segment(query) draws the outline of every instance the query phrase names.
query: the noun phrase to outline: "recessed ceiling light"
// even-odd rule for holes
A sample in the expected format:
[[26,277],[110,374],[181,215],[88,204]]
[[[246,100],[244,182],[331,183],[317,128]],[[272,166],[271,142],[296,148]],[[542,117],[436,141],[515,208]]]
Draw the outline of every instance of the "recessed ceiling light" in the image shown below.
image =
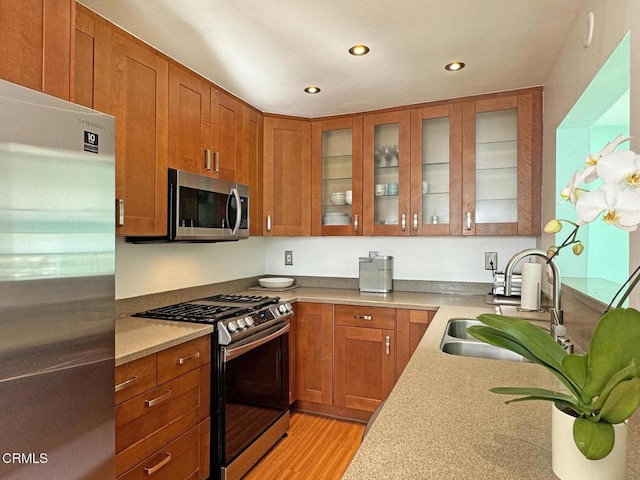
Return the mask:
[[448,64],[444,67],[447,71],[457,71],[462,69],[465,67],[465,63],[456,61]]
[[355,56],[361,56],[365,55],[369,53],[370,49],[368,46],[364,45],[354,45],[349,49],[349,53]]
[[318,87],[314,86],[309,86],[305,88],[304,91],[309,94],[316,94],[320,92],[322,90]]

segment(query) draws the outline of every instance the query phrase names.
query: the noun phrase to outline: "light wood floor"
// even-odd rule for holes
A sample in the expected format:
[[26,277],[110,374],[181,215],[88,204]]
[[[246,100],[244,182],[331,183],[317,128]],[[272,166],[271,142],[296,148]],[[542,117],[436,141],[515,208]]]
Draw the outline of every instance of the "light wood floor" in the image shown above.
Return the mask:
[[246,475],[242,480],[339,480],[349,464],[361,442],[361,438],[365,428],[364,424],[296,412],[291,415],[290,426],[287,437],[282,438]]

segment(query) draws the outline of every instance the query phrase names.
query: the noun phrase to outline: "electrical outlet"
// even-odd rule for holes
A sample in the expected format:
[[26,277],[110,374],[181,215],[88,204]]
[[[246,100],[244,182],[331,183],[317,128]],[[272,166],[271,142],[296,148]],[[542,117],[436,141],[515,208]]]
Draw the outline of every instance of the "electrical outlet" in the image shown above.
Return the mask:
[[293,252],[291,251],[285,251],[285,260],[284,264],[287,266],[289,266],[293,265]]
[[498,256],[497,252],[485,252],[485,270],[497,270],[498,266]]

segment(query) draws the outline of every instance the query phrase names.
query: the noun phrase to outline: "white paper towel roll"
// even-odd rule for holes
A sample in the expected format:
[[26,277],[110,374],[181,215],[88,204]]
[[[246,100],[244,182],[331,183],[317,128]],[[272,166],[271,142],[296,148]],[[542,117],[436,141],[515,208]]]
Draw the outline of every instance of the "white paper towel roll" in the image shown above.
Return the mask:
[[538,263],[524,263],[522,271],[521,304],[521,308],[524,310],[539,310],[540,306],[541,279],[542,265]]

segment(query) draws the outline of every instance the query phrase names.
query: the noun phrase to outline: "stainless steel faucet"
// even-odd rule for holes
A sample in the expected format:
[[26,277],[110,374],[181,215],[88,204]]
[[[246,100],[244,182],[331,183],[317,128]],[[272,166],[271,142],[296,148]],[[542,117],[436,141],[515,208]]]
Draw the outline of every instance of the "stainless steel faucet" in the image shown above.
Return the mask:
[[561,305],[561,279],[558,266],[554,259],[549,260],[545,251],[535,249],[526,249],[514,255],[508,262],[505,268],[504,292],[506,296],[510,296],[512,287],[512,277],[516,264],[521,260],[530,256],[542,257],[551,268],[553,273],[553,306],[550,310],[550,332],[553,338],[571,353],[573,350],[573,346],[567,336],[567,331],[563,321],[563,313]]

